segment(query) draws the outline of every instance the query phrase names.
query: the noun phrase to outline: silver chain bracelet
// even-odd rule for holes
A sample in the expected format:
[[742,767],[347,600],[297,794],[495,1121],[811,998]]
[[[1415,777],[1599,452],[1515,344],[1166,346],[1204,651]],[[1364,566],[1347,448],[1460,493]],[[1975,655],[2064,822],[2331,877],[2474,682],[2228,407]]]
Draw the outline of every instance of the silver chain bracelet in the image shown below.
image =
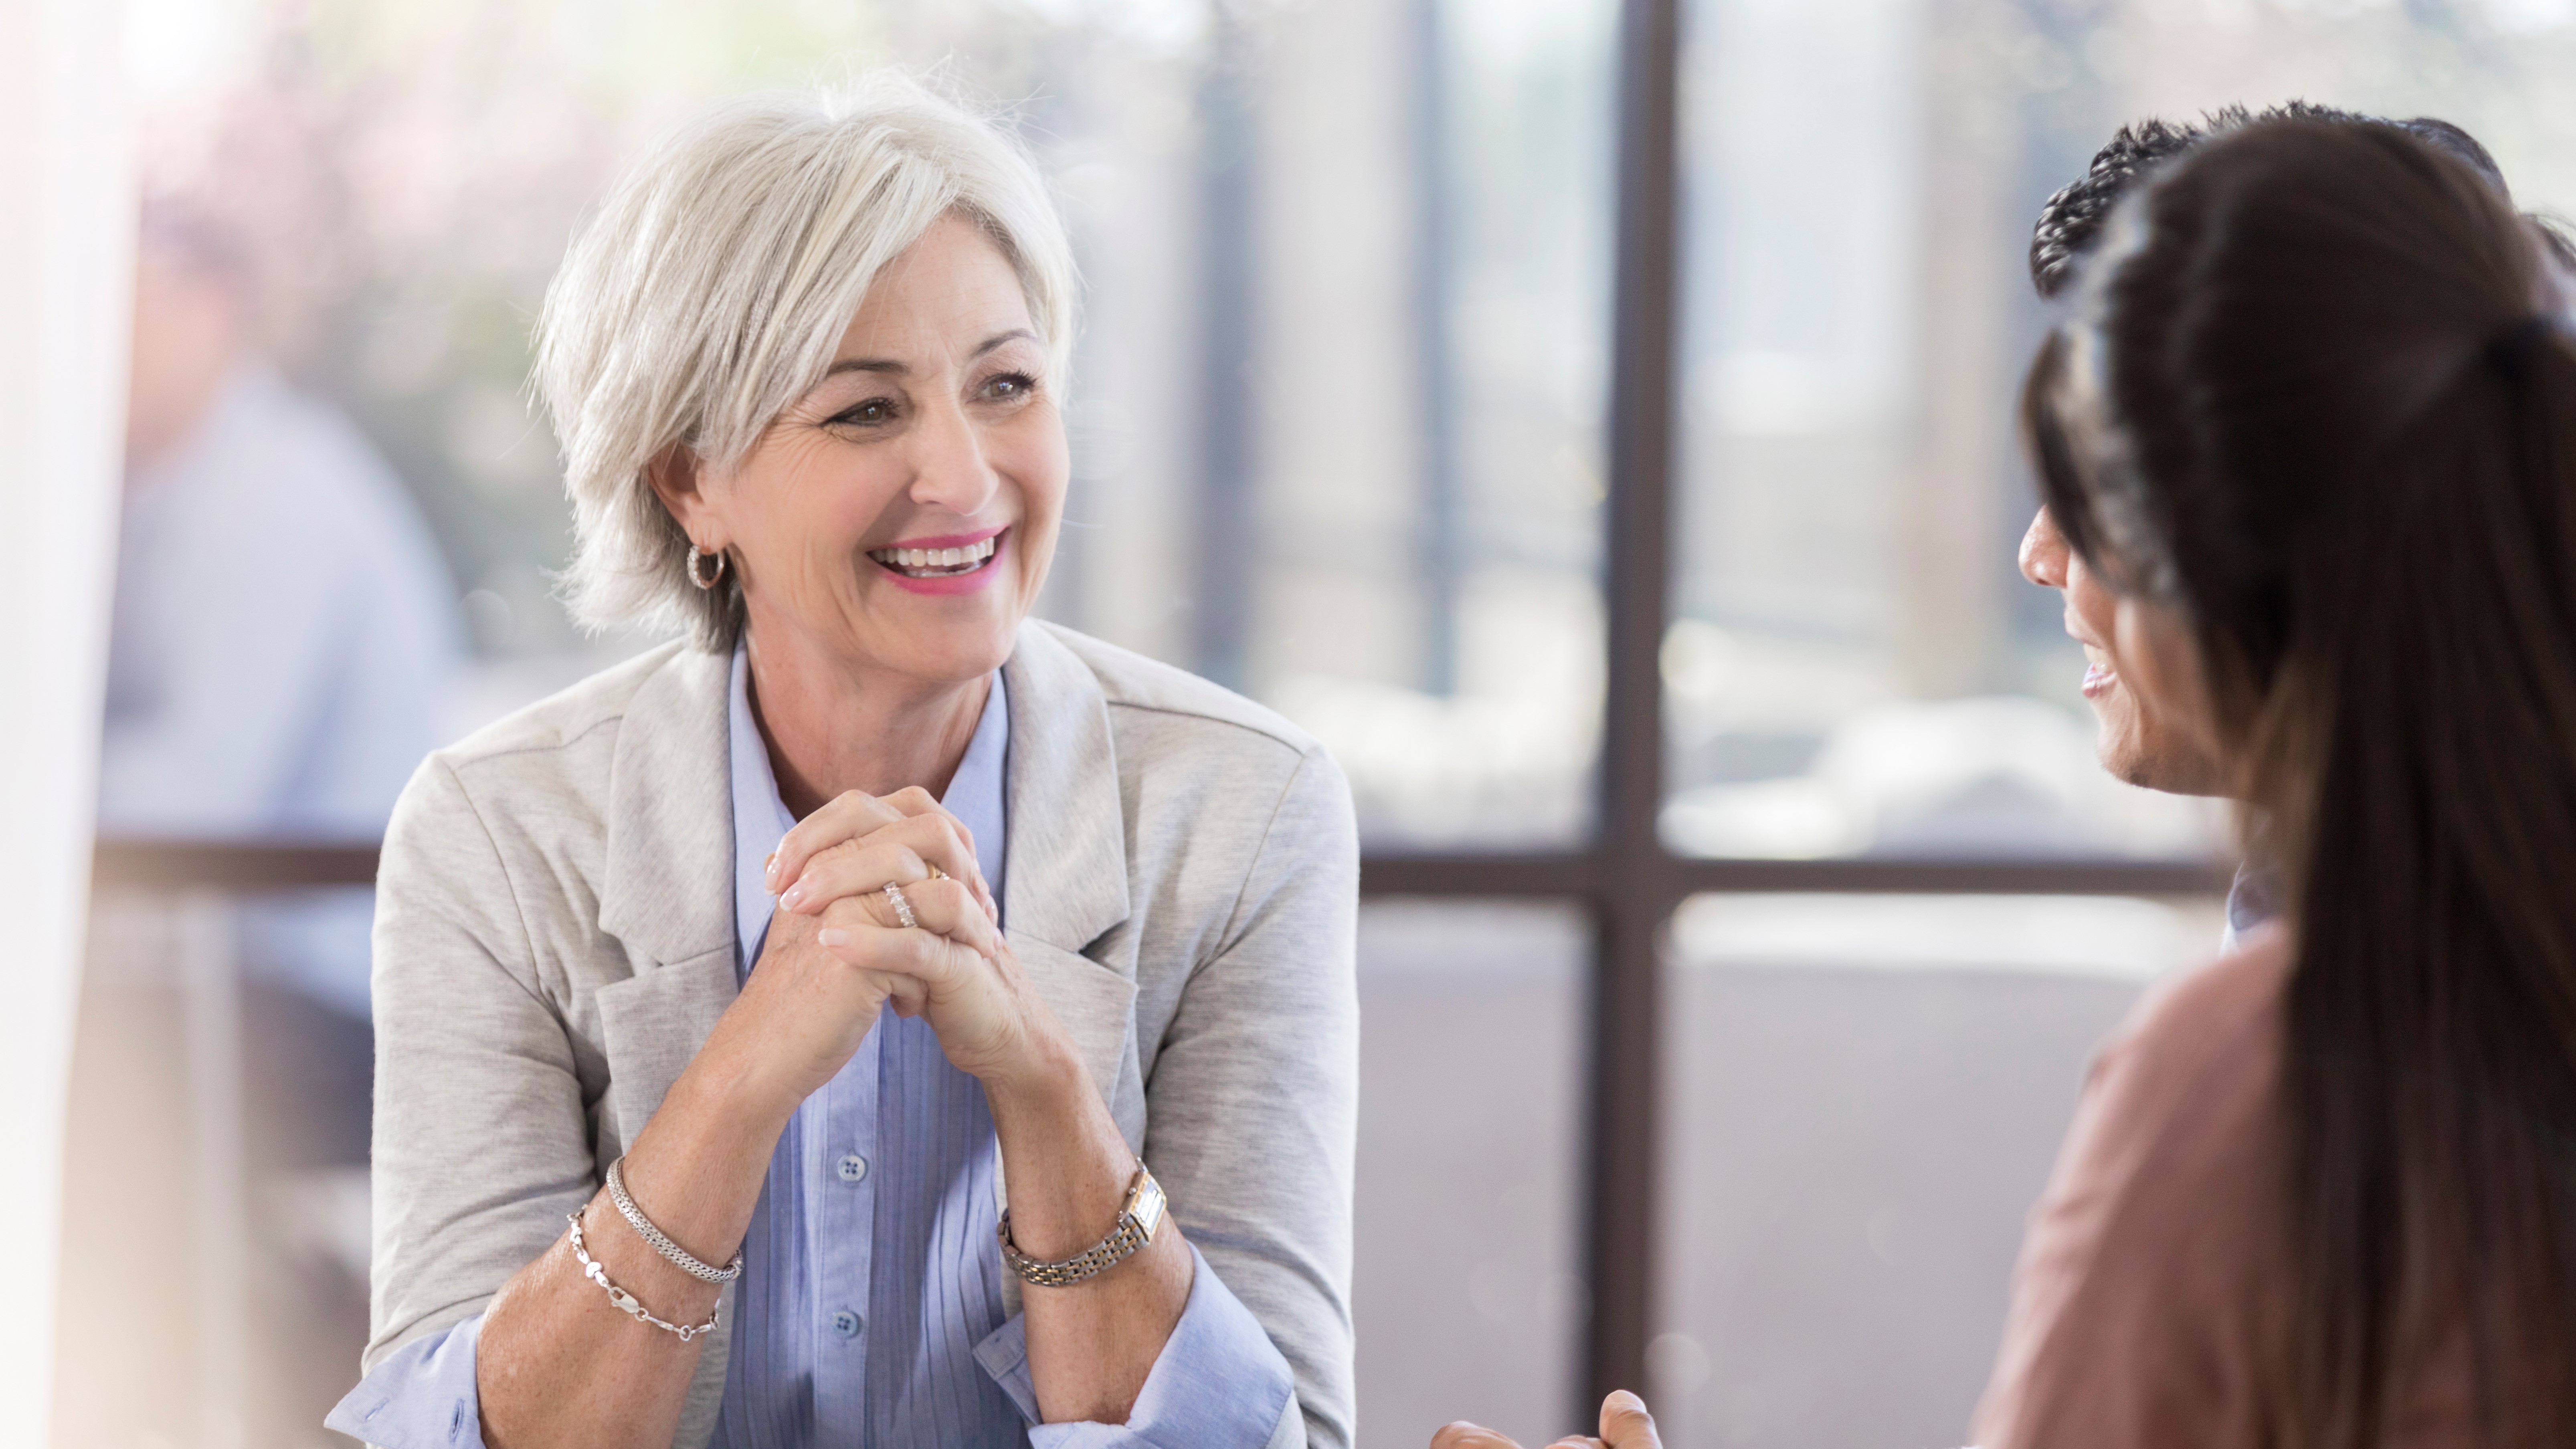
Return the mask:
[[675,1324],[654,1315],[636,1298],[608,1278],[603,1267],[587,1254],[581,1224],[581,1214],[568,1214],[570,1246],[586,1277],[604,1289],[613,1307],[638,1321],[674,1334],[684,1343],[715,1330],[720,1323],[720,1305],[711,1309],[707,1321],[696,1325]]
[[632,1200],[622,1181],[622,1156],[611,1163],[605,1175],[606,1186],[616,1208],[636,1233],[670,1263],[702,1281],[719,1284],[730,1282],[739,1277],[744,1262],[738,1250],[729,1265],[722,1269],[714,1268],[683,1249],[649,1221]]

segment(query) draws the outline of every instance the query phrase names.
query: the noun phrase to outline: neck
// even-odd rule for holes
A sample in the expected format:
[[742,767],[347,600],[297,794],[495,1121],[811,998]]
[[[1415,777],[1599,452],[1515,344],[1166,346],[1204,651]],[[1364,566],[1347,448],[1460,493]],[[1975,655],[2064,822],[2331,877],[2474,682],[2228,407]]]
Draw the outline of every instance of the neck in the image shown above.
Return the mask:
[[979,723],[990,687],[989,675],[962,682],[934,681],[857,668],[794,640],[763,640],[757,632],[747,635],[750,699],[785,806],[800,820],[830,799],[852,790],[882,797],[915,785],[943,797]]

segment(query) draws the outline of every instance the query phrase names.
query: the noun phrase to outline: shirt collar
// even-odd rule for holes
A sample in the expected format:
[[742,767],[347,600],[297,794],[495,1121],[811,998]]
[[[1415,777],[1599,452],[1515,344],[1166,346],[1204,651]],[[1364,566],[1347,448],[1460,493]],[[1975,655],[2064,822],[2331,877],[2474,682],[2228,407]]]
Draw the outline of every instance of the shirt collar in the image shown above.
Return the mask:
[[[739,959],[738,973],[746,976],[757,957],[775,907],[764,880],[765,862],[795,820],[780,797],[763,738],[750,709],[746,650],[738,644],[732,656],[728,721]],[[997,902],[1003,898],[1006,836],[1005,784],[1009,726],[1003,674],[996,670],[979,722],[941,803],[964,824],[974,839],[978,864]]]

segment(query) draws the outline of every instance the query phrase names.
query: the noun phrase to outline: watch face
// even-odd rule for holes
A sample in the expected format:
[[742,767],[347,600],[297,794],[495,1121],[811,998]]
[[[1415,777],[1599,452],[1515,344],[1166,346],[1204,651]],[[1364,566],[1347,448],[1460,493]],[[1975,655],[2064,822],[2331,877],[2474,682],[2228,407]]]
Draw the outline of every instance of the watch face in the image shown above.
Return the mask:
[[1138,1223],[1147,1240],[1151,1241],[1165,1212],[1166,1200],[1158,1182],[1148,1174],[1136,1189],[1130,1214]]

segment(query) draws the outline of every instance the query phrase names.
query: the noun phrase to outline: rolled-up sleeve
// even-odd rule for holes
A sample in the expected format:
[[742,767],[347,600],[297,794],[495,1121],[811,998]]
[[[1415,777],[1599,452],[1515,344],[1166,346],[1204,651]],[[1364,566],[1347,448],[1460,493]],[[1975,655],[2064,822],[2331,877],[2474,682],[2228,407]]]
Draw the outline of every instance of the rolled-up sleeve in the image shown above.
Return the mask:
[[384,1449],[482,1449],[476,1370],[481,1314],[439,1332],[413,1340],[381,1362],[328,1414],[325,1427]]
[[1193,1248],[1194,1278],[1182,1315],[1165,1343],[1124,1424],[1040,1423],[1032,1378],[1026,1361],[1025,1318],[1015,1316],[976,1347],[978,1361],[1012,1398],[1029,1424],[1032,1449],[1260,1449],[1272,1443],[1294,1402],[1293,1372],[1262,1326]]

